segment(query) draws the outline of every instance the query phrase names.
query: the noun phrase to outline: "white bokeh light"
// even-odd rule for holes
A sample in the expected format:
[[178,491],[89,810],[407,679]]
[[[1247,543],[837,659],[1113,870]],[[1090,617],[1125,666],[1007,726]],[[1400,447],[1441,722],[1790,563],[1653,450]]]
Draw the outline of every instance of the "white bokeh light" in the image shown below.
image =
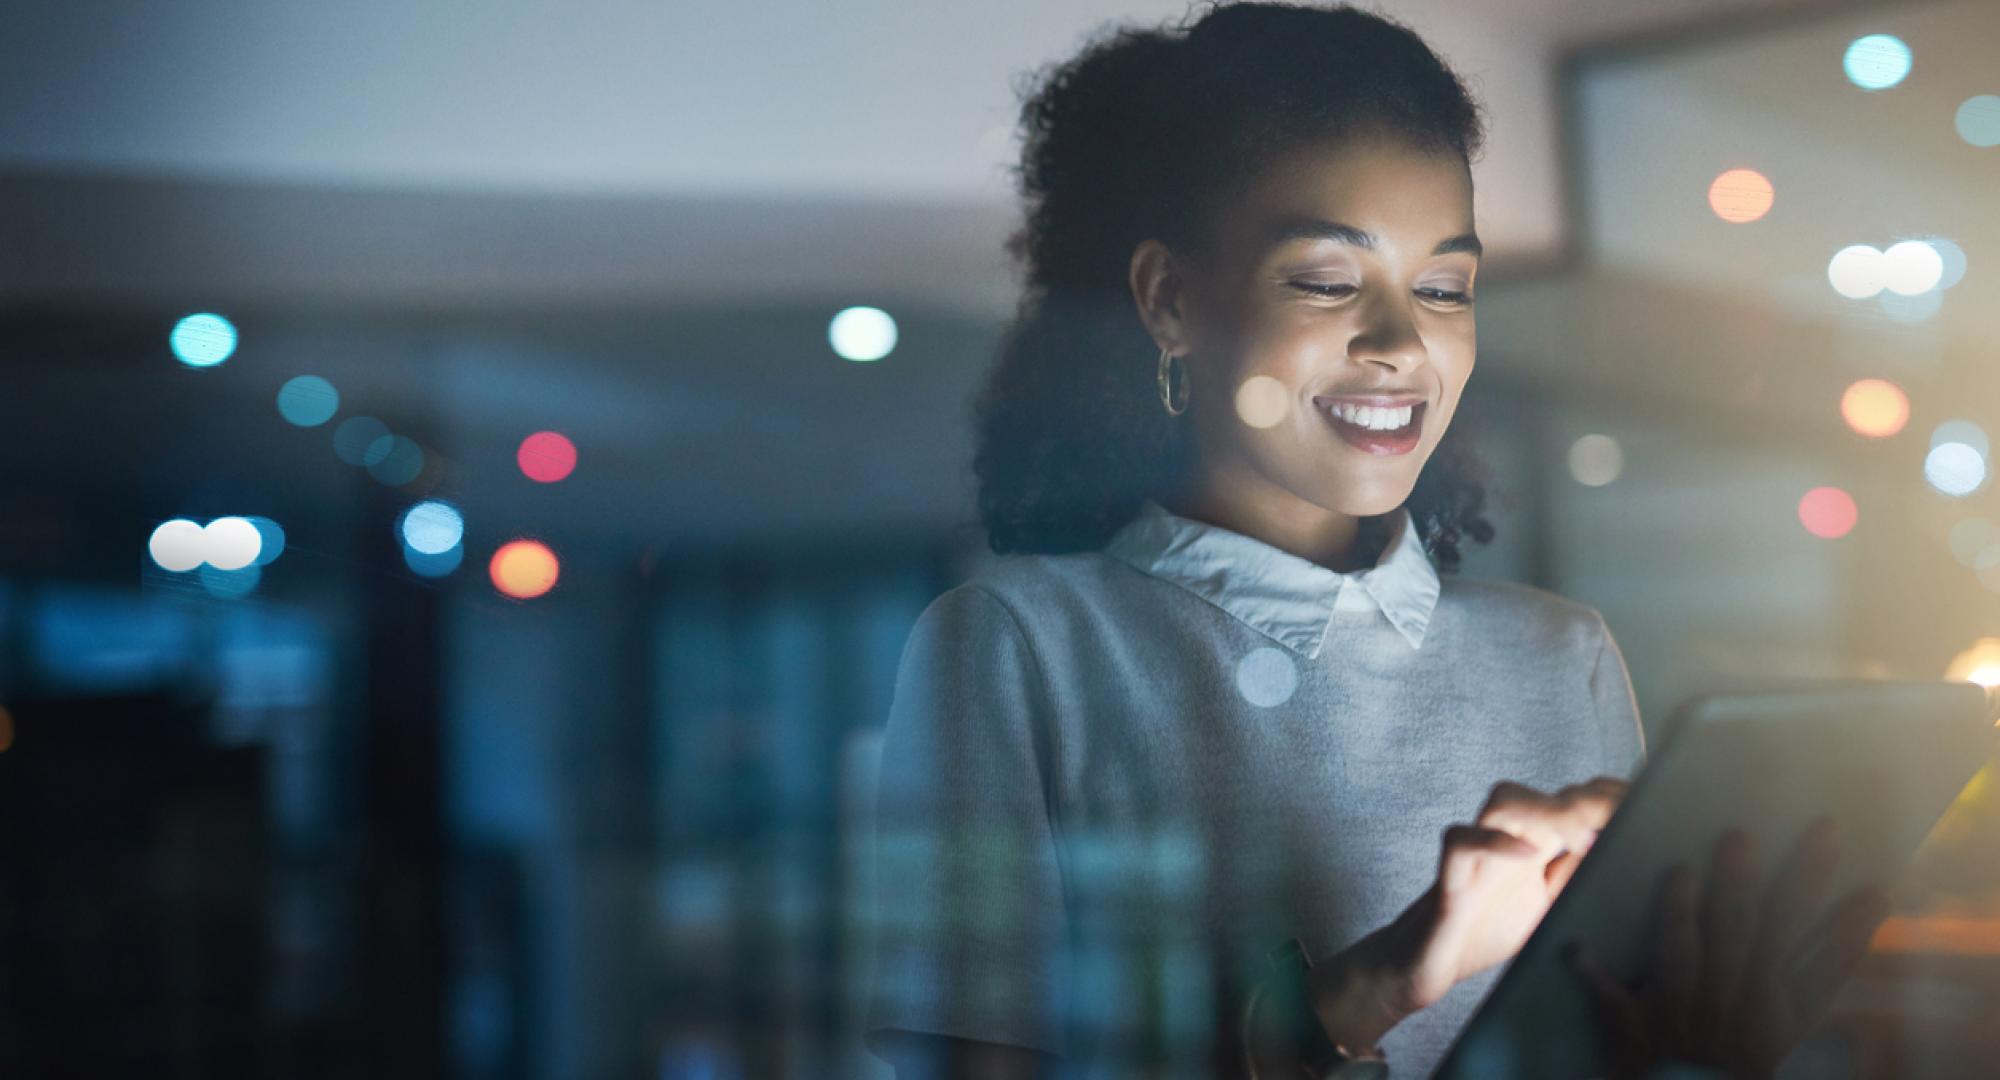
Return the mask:
[[1245,380],[1238,389],[1235,399],[1235,407],[1240,418],[1249,426],[1261,429],[1271,428],[1283,421],[1290,410],[1290,393],[1282,382],[1270,376],[1257,375]]
[[236,570],[252,565],[257,559],[262,547],[262,536],[256,525],[244,517],[228,516],[212,520],[203,529],[204,560],[219,570]]
[[1608,485],[1622,473],[1623,458],[1621,445],[1611,436],[1593,433],[1582,436],[1571,445],[1568,455],[1568,465],[1573,478],[1583,485],[1596,487]]
[[205,539],[203,527],[190,519],[176,518],[162,523],[152,532],[148,544],[149,555],[163,569],[174,572],[185,572],[194,570],[204,562]]
[[1945,442],[1933,447],[1927,456],[1924,465],[1925,477],[1933,488],[1946,495],[1962,497],[1978,489],[1984,481],[1986,469],[1985,460],[1979,451],[1965,443]]
[[1280,648],[1265,646],[1253,650],[1240,659],[1236,666],[1235,679],[1239,693],[1248,703],[1261,707],[1271,707],[1282,704],[1292,697],[1297,687],[1298,675],[1296,667],[1289,656]]
[[1885,267],[1884,287],[1893,292],[1906,296],[1913,296],[1936,288],[1943,277],[1944,265],[1939,252],[1927,242],[1920,240],[1905,240],[1892,245],[1883,253],[1882,260]]
[[1827,272],[1828,279],[1833,288],[1843,296],[1853,299],[1864,299],[1873,296],[1884,288],[1888,269],[1883,253],[1870,245],[1857,244],[1844,247],[1831,258]]
[[896,345],[898,333],[895,321],[887,312],[875,307],[857,306],[844,309],[835,315],[829,324],[828,333],[829,341],[836,354],[850,361],[876,361],[889,354]]

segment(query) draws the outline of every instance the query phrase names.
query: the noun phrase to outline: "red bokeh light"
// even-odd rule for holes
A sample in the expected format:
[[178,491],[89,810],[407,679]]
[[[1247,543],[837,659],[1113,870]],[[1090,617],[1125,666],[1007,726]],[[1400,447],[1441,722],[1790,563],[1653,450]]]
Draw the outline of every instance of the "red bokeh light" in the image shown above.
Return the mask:
[[564,479],[574,470],[577,459],[577,451],[571,440],[559,433],[552,431],[543,431],[530,435],[521,442],[517,455],[517,462],[524,475],[538,482],[553,483]]
[[1798,505],[1798,517],[1807,531],[1820,538],[1835,539],[1845,535],[1852,530],[1858,519],[1858,508],[1852,497],[1840,488],[1828,486],[1812,488],[1801,499]]

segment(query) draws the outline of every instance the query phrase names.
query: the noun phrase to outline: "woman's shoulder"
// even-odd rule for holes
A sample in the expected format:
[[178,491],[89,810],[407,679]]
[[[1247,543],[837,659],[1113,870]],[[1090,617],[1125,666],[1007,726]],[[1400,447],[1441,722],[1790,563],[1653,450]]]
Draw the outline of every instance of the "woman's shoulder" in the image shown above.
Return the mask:
[[1099,594],[1129,583],[1130,568],[1100,550],[1060,553],[1020,553],[985,556],[954,589],[984,592],[1009,605],[1038,605],[1065,598]]
[[1102,552],[1093,550],[1055,554],[1028,553],[987,556],[960,581],[931,601],[934,607],[965,609],[976,608],[1010,616],[1025,629],[1066,612],[1103,609],[1108,599],[1131,588],[1136,577],[1131,568]]
[[1519,582],[1447,575],[1441,579],[1439,606],[1449,606],[1455,617],[1516,639],[1523,638],[1542,647],[1559,646],[1594,651],[1608,633],[1602,614],[1595,607],[1544,588]]

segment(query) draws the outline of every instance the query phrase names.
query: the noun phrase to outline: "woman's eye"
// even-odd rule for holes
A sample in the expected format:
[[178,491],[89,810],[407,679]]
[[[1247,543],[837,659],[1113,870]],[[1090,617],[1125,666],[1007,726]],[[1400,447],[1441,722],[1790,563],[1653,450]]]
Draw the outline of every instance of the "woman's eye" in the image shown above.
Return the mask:
[[1294,287],[1311,294],[1321,296],[1332,296],[1343,295],[1342,290],[1352,290],[1357,288],[1350,284],[1340,283],[1292,282]]
[[1442,302],[1457,304],[1470,304],[1473,300],[1473,296],[1469,293],[1461,291],[1453,291],[1429,289],[1418,291],[1435,296]]
[[[1342,283],[1293,282],[1292,286],[1313,295],[1328,297],[1340,296],[1358,288],[1352,284]],[[1431,289],[1420,289],[1418,294],[1430,297],[1438,302],[1458,305],[1469,304],[1474,300],[1473,296],[1468,292]]]

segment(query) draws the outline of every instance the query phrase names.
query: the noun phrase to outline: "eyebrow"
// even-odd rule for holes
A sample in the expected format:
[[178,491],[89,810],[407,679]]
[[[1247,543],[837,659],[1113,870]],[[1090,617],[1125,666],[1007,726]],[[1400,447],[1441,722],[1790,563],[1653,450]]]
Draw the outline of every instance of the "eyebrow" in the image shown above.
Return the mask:
[[[1308,217],[1293,217],[1278,220],[1266,230],[1264,246],[1269,247],[1296,240],[1328,240],[1374,251],[1377,247],[1377,237],[1363,229],[1337,221]],[[1474,233],[1463,233],[1443,239],[1429,252],[1433,256],[1457,253],[1469,253],[1477,259],[1483,255],[1483,244]]]

